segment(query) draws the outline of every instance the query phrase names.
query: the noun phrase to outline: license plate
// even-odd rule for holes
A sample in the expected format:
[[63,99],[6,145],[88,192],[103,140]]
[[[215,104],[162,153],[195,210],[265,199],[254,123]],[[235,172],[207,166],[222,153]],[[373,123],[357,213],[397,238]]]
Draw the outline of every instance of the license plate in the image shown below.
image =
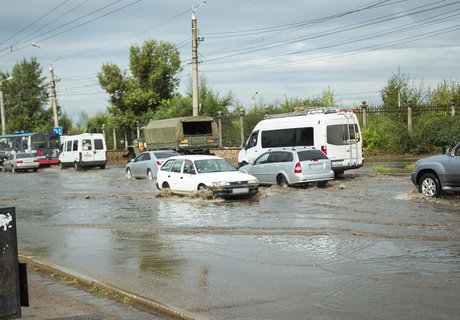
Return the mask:
[[311,163],[310,168],[314,170],[318,170],[323,169],[323,164],[312,164]]
[[333,161],[332,163],[332,167],[344,166],[343,165],[343,161]]
[[233,193],[236,194],[248,193],[249,192],[249,188],[236,188],[238,189],[233,189]]

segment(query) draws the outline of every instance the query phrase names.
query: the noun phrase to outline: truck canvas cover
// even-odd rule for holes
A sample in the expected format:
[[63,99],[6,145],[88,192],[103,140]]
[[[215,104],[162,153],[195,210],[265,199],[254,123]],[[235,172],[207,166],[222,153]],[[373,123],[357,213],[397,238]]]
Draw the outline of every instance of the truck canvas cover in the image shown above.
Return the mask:
[[153,120],[146,126],[142,128],[145,140],[149,148],[150,147],[164,147],[167,145],[173,146],[194,147],[203,146],[209,144],[213,145],[217,143],[218,139],[218,130],[217,125],[212,117],[200,116],[192,116],[188,117],[184,117],[159,120]]

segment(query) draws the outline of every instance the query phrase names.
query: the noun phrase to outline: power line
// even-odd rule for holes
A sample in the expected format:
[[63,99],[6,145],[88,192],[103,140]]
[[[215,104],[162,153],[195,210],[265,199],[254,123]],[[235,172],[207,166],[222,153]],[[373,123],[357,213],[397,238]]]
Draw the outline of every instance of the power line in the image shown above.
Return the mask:
[[21,33],[26,30],[33,25],[51,13],[56,10],[70,0],[65,0],[62,2],[57,6],[50,10],[46,13],[26,26],[15,33],[6,39],[1,42],[0,45],[2,45],[6,42],[10,40]]

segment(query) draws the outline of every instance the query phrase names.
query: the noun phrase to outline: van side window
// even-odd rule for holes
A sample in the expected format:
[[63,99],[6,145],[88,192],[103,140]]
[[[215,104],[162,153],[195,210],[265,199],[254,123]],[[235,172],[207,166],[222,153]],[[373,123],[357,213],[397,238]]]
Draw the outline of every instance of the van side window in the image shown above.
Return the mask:
[[273,130],[262,131],[262,148],[286,147],[291,146],[314,146],[314,132],[313,127],[306,127],[304,128],[293,128]]
[[72,143],[73,142],[69,141],[64,142],[66,143],[66,148],[65,150],[69,152],[72,151]]
[[82,140],[82,150],[84,151],[88,151],[92,150],[91,140],[89,139],[86,139]]
[[74,151],[78,151],[78,140],[74,140],[72,144],[73,146],[72,150]]
[[327,126],[327,143],[334,145],[346,145],[351,142],[356,143],[360,141],[358,126],[355,124],[341,124],[339,125],[331,125]]
[[95,139],[94,142],[94,146],[95,150],[103,150],[103,140],[101,139]]

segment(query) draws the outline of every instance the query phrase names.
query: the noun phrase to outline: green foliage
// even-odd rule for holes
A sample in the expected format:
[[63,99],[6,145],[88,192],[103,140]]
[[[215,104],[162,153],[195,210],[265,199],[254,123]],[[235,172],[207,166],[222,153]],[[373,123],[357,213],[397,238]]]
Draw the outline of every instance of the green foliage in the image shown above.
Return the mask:
[[101,87],[109,94],[111,105],[108,109],[109,113],[113,116],[113,124],[121,131],[127,133],[131,132],[138,122],[144,124],[151,118],[153,112],[161,105],[163,101],[171,99],[179,83],[177,75],[181,70],[179,53],[176,47],[172,44],[165,42],[158,42],[154,40],[146,40],[141,48],[135,45],[130,48],[130,69],[132,76],[127,75],[127,71],[122,71],[119,67],[113,64],[104,64],[101,71],[98,76]]
[[437,85],[435,89],[428,88],[428,104],[435,106],[441,106],[450,105],[453,100],[457,102],[457,105],[460,104],[460,84],[454,81],[448,82],[444,80],[444,81]]
[[438,153],[447,147],[452,147],[452,145],[460,140],[460,116],[458,115],[454,117],[448,116],[435,117],[428,115],[422,117],[415,123],[413,132],[414,148],[412,151],[415,153]]
[[364,150],[368,152],[377,153],[404,154],[408,152],[412,149],[413,143],[409,133],[406,127],[402,126],[396,121],[389,118],[385,118],[380,121],[375,123],[367,128],[362,130]]
[[418,86],[414,83],[410,83],[410,78],[408,74],[400,73],[399,69],[397,74],[393,74],[388,81],[386,86],[380,91],[381,96],[385,109],[390,110],[398,109],[399,106],[406,107],[409,103],[414,107],[418,106],[424,102],[424,95],[423,82]]
[[[42,76],[43,70],[35,58],[31,58],[30,62],[25,59],[15,65],[12,70],[11,75],[11,79],[3,82],[4,92],[6,127],[6,132],[11,132],[21,130],[33,132],[44,132],[51,131],[53,126],[52,118],[53,114],[51,108],[46,108],[48,101],[48,87],[45,82],[46,78]],[[5,80],[9,74],[4,74],[0,76]]]

